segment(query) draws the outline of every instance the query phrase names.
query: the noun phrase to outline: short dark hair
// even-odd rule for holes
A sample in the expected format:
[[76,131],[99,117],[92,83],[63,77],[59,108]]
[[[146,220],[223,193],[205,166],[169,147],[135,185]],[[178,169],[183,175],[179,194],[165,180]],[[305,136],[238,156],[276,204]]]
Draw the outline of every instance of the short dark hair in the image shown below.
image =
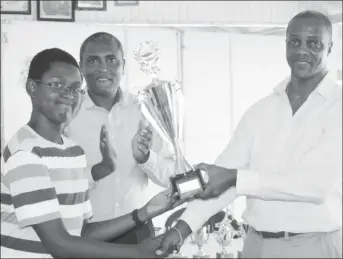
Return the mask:
[[328,32],[330,37],[330,41],[332,38],[332,23],[328,17],[322,13],[318,11],[312,10],[308,10],[301,12],[294,16],[288,24],[287,30],[288,32],[289,25],[295,20],[302,18],[315,18],[323,21]]
[[116,43],[122,53],[123,57],[124,56],[124,52],[122,44],[118,38],[111,34],[106,32],[98,32],[91,35],[87,38],[84,41],[81,46],[80,51],[80,62],[82,59],[82,57],[86,47],[89,42],[100,41],[104,39],[107,40],[111,40],[115,43]]
[[65,51],[58,48],[52,48],[50,49],[46,49],[36,54],[31,61],[28,74],[28,78],[34,80],[41,80],[43,74],[49,70],[52,63],[55,62],[62,62],[73,65],[73,66],[77,67],[80,72],[80,69],[78,63],[74,57],[72,55]]

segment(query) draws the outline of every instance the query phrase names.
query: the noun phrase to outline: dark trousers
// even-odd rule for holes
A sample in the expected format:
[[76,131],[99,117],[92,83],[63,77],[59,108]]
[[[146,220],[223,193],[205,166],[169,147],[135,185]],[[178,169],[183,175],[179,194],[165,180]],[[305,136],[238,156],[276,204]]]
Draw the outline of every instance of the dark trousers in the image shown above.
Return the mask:
[[150,220],[142,226],[140,227],[135,228],[130,231],[125,233],[112,241],[112,243],[121,244],[138,244],[142,242],[143,240],[151,238],[155,236],[155,233],[153,224],[151,220]]

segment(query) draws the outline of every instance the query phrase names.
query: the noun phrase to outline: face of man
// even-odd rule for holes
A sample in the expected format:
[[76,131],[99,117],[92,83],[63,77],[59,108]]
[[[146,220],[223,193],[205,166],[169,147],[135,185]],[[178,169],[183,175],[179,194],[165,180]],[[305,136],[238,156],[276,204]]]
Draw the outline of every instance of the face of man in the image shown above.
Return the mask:
[[[50,121],[55,124],[61,124],[67,121],[71,116],[76,107],[80,103],[81,93],[73,90],[78,89],[82,87],[82,77],[78,68],[73,65],[62,62],[54,62],[50,65],[50,69],[44,73],[41,79],[36,81],[31,81],[30,83],[34,90],[31,91],[34,108],[36,109]],[[63,86],[68,86],[68,90],[65,90]]]
[[120,84],[121,80],[124,70],[124,63],[123,54],[118,45],[111,39],[103,39],[87,43],[87,44],[82,55],[81,66],[82,72],[86,80],[88,89],[90,91],[97,95],[104,96],[110,96],[114,94],[117,90]]
[[302,79],[310,78],[325,70],[328,56],[330,54],[332,45],[330,34],[327,29],[324,21],[318,18],[309,17],[307,18],[297,18],[290,23],[287,29],[287,45],[286,52],[287,60],[292,72],[292,75]]

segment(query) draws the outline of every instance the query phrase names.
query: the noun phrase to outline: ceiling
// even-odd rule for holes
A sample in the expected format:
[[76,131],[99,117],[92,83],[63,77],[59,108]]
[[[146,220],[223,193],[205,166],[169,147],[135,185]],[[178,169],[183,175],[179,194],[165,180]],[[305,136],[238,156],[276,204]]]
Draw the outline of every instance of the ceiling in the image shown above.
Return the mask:
[[[264,35],[281,36],[285,35],[285,32],[287,25],[286,23],[282,24],[277,24],[261,22],[261,24],[234,24],[236,23],[228,24],[212,25],[210,24],[206,25],[202,24],[198,26],[183,24],[185,25],[170,26],[184,31],[189,30],[198,30],[212,32],[225,32],[237,34],[251,34]],[[343,30],[342,29],[342,12],[343,14],[342,5],[342,1],[293,1],[299,4],[302,10],[316,10],[320,11],[328,16],[331,21],[334,25],[340,25],[339,31]],[[342,35],[340,31],[340,39]],[[287,10],[288,13],[291,10]]]

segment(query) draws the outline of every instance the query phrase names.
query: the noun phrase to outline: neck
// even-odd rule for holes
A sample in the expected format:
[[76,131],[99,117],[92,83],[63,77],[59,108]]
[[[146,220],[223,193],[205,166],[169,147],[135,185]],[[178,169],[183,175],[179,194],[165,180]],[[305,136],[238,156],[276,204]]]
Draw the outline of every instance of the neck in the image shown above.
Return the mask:
[[310,95],[317,87],[320,83],[321,81],[327,73],[327,71],[326,70],[319,73],[313,77],[304,79],[300,78],[295,77],[297,76],[292,75],[291,77],[291,81],[289,87],[289,91],[297,95],[302,97],[306,97]]
[[106,96],[98,95],[95,94],[90,91],[88,92],[89,96],[93,102],[96,106],[101,107],[109,111],[112,109],[112,108],[119,100],[120,91],[118,87],[117,90],[111,94]]
[[62,139],[61,137],[63,129],[63,124],[55,124],[50,121],[44,116],[38,114],[34,112],[32,112],[30,120],[28,124],[37,134],[46,139],[50,141],[58,144],[62,144]]

